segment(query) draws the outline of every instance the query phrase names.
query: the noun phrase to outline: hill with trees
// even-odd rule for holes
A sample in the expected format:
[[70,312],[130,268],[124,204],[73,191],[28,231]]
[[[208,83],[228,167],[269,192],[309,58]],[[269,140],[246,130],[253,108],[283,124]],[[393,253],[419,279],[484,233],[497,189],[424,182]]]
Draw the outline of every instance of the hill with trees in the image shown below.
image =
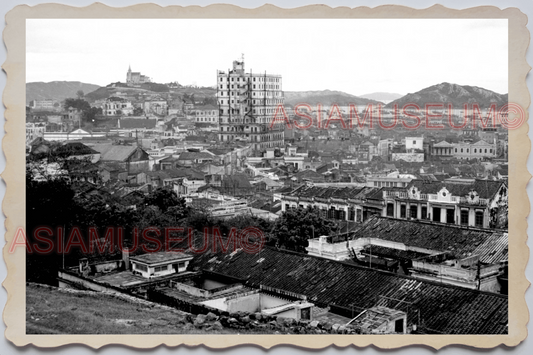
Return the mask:
[[433,103],[451,103],[454,108],[461,109],[465,103],[476,103],[483,108],[488,108],[492,103],[496,103],[499,108],[508,102],[508,94],[501,94],[482,88],[474,86],[461,85],[444,82],[439,84],[428,87],[414,93],[410,93],[400,98],[393,101],[386,105],[387,108],[392,108],[396,103],[400,107],[408,103],[415,103],[422,107],[426,104]]
[[291,106],[301,103],[306,103],[310,105],[315,105],[319,103],[328,106],[333,104],[344,105],[352,104],[359,105],[365,105],[369,103],[379,103],[378,101],[370,99],[363,98],[339,91],[324,90],[320,91],[284,91],[285,100],[284,103]]
[[101,87],[98,85],[84,83],[76,81],[53,81],[51,82],[34,82],[26,83],[26,104],[33,100],[42,100],[51,99],[57,101],[62,101],[67,98],[79,96],[77,94],[80,90],[85,94],[96,90]]

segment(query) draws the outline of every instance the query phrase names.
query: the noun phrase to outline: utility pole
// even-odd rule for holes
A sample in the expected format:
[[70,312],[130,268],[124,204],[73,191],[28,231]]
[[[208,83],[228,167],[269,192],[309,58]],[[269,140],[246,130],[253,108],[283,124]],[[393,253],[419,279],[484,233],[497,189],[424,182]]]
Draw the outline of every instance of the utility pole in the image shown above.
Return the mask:
[[65,226],[63,226],[61,239],[61,243],[62,247],[61,246],[62,254],[62,268],[64,271],[65,267],[65,252],[64,248],[65,230]]
[[372,253],[371,249],[372,247],[372,243],[370,243],[370,250],[369,248],[370,254],[370,260],[369,258],[370,262],[370,268],[372,268]]

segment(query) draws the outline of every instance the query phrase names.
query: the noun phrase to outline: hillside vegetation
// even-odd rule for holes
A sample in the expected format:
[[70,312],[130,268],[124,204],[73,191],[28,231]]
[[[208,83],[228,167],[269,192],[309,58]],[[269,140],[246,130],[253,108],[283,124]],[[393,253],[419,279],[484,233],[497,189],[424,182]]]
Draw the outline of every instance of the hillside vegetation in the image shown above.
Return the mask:
[[464,104],[469,103],[477,103],[481,107],[489,107],[492,103],[496,103],[498,107],[507,104],[508,98],[508,94],[500,94],[480,87],[454,84],[445,82],[428,87],[414,93],[410,93],[400,98],[389,103],[386,107],[391,108],[396,104],[400,107],[409,103],[414,103],[420,106],[431,103],[451,103],[455,109],[462,109]]
[[97,90],[100,86],[92,84],[83,83],[76,81],[55,81],[51,82],[31,82],[26,84],[26,104],[33,100],[41,100],[50,99],[58,101],[61,101],[67,98],[75,98],[78,91],[81,90],[86,94],[93,91]]
[[328,106],[335,103],[339,105],[346,105],[350,104],[361,105],[365,105],[369,103],[379,103],[376,101],[358,97],[344,92],[327,90],[323,90],[321,91],[285,91],[284,94],[285,99],[284,103],[291,106],[301,103],[306,103],[310,105],[317,105],[319,102],[323,105]]
[[158,305],[147,305],[140,303],[134,303],[102,293],[96,292],[59,289],[55,287],[28,283],[26,287],[26,334],[222,334],[251,333],[251,330],[237,330],[223,327],[198,329],[190,322],[196,318],[185,312]]

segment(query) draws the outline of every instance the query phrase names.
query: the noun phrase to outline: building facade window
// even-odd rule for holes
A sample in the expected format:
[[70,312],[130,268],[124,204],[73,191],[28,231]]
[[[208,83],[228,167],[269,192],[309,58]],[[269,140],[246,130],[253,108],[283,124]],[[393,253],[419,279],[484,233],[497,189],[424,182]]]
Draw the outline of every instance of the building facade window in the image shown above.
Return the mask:
[[387,216],[390,217],[394,217],[394,205],[392,203],[388,203],[387,206]]
[[135,269],[138,270],[146,272],[148,271],[148,269],[146,265],[136,264],[135,265]]
[[446,209],[446,223],[452,224],[455,223],[455,210],[453,209]]
[[483,212],[481,211],[476,211],[475,216],[475,226],[478,227],[483,227]]
[[406,205],[403,205],[403,203],[400,207],[400,218],[406,218]]
[[433,207],[433,216],[432,220],[435,222],[441,222],[441,208],[437,207]]
[[469,215],[469,211],[465,209],[463,209],[462,211],[461,209],[460,221],[461,225],[468,225]]
[[418,217],[418,206],[416,205],[411,205],[410,208],[410,218],[417,219]]
[[156,272],[168,271],[166,270],[168,269],[166,265],[164,266],[156,266],[154,269],[155,273]]
[[350,207],[349,210],[349,215],[348,219],[351,221],[354,221],[355,219],[355,209],[352,207]]

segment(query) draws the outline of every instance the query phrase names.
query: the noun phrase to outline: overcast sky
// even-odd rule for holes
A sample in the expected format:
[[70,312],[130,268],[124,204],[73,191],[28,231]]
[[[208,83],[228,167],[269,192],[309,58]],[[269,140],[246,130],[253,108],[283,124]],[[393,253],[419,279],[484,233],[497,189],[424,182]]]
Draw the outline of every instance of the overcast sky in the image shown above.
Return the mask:
[[477,20],[473,19],[334,19],[259,19],[154,19],[28,19],[26,23],[26,82],[77,81],[105,86],[116,81],[125,82],[128,66],[160,83],[175,81],[185,85],[212,86],[216,84],[216,71],[229,69],[234,61],[244,55],[246,70],[283,75],[283,90],[290,91],[316,90],[337,90],[357,95],[375,92],[410,93],[441,82],[478,86],[500,93],[508,93],[508,32],[506,19]]

